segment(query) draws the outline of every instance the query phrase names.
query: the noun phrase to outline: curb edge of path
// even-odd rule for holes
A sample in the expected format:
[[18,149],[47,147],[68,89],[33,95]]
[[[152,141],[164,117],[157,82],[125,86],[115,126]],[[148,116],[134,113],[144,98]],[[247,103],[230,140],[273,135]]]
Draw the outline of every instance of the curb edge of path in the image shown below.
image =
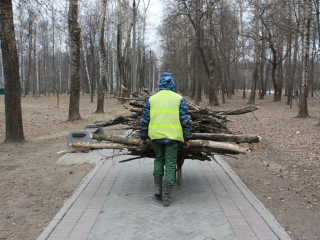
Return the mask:
[[263,218],[270,228],[276,235],[280,240],[291,240],[290,236],[287,233],[281,226],[275,218],[266,208],[260,200],[251,192],[230,167],[220,156],[215,154],[214,157],[215,159],[220,165],[234,183],[242,193],[245,197],[261,216]]
[[75,190],[71,196],[64,204],[62,207],[42,233],[40,235],[37,239],[38,240],[46,240],[50,235],[59,223],[61,220],[72,206],[73,204],[78,198],[97,172],[105,162],[108,159],[103,159],[105,160],[101,160],[99,164],[85,176],[79,185]]

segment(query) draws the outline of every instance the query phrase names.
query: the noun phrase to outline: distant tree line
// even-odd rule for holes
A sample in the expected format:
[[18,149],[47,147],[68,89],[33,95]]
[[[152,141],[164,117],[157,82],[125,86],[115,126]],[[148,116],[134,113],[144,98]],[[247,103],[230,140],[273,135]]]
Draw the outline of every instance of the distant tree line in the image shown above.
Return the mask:
[[[6,123],[6,139],[23,139],[23,129],[16,130],[20,120],[17,116],[17,126],[8,126],[15,123],[8,115],[13,114],[9,101],[15,104],[16,108],[20,108],[20,98],[30,94],[35,97],[56,95],[59,108],[59,95],[63,93],[70,94],[69,113],[69,120],[80,119],[79,104],[80,93],[90,93],[92,102],[97,94],[97,112],[103,112],[104,98],[126,95],[121,85],[133,91],[140,91],[144,88],[152,88],[153,84],[151,80],[161,72],[166,71],[174,73],[177,84],[177,91],[192,98],[198,105],[204,93],[211,106],[226,102],[237,91],[242,91],[243,98],[247,98],[246,93],[250,90],[248,104],[254,104],[256,97],[263,99],[267,92],[272,93],[274,101],[281,101],[284,94],[287,104],[292,104],[292,93],[299,91],[299,108],[298,117],[308,117],[307,98],[318,91],[318,52],[320,45],[319,0],[274,0],[270,1],[254,0],[238,0],[232,1],[218,0],[163,0],[164,15],[162,25],[158,30],[162,53],[160,67],[157,57],[150,44],[146,46],[146,20],[150,0],[99,0],[85,1],[71,0],[67,1],[31,0],[2,0],[0,4],[0,36],[2,53],[1,72],[5,79]],[[18,131],[20,136],[13,137]]]
[[[231,98],[234,93],[239,90],[243,92],[243,98],[246,98],[246,90],[251,90],[248,103],[255,104],[256,93],[259,99],[263,99],[267,92],[273,92],[274,101],[281,101],[284,94],[287,104],[291,103],[292,94],[299,90],[301,94],[299,111],[298,116],[303,117],[308,116],[307,101],[308,96],[313,96],[314,92],[318,92],[318,51],[320,47],[319,37],[320,33],[319,24],[319,0],[274,0],[270,1],[254,0],[239,0],[235,1],[215,0],[167,0],[164,4],[166,13],[163,24],[158,33],[162,36],[163,64],[163,70],[170,71],[176,76],[179,91],[195,99],[196,103],[201,101],[201,93],[205,93],[209,100],[211,105],[218,105],[225,102],[227,98]],[[217,99],[218,94],[222,95],[221,100]]]
[[[19,89],[19,96],[25,97],[28,93],[35,97],[57,95],[57,107],[59,107],[59,95],[63,93],[70,94],[69,115],[69,120],[75,120],[81,118],[79,114],[79,93],[91,93],[91,101],[98,95],[96,112],[103,112],[103,98],[112,97],[123,95],[122,85],[129,89],[134,89],[133,84],[138,91],[145,87],[150,87],[150,79],[158,68],[156,55],[150,44],[146,46],[146,27],[147,10],[151,0],[137,0],[134,4],[128,0],[115,0],[111,1],[99,0],[89,2],[74,0],[67,1],[29,0],[5,0],[0,3],[1,16],[0,20],[2,25],[1,32],[1,42],[6,41],[5,35],[10,33],[10,27],[6,27],[8,18],[3,12],[8,13],[14,22],[10,23],[14,29],[14,37],[9,40],[15,45],[18,71]],[[136,20],[135,28],[136,44],[135,59],[133,59],[133,16],[134,12]],[[7,79],[5,89],[6,96],[11,95]],[[14,133],[6,132],[6,141],[13,137]],[[1,66],[8,66],[4,56]],[[0,74],[6,76],[5,72],[11,70],[7,68]],[[2,47],[2,57],[7,53]],[[15,102],[17,101],[12,99],[5,102]],[[132,69],[134,60],[136,68]]]

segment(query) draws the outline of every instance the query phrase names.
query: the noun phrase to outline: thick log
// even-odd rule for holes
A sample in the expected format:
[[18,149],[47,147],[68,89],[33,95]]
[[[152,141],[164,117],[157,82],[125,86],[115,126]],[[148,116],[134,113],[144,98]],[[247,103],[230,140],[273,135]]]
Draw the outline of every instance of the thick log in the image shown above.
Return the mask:
[[203,152],[210,153],[210,152],[226,154],[246,154],[249,150],[240,146],[227,143],[218,142],[206,140],[190,140],[191,146],[188,150],[189,151]]
[[91,142],[79,141],[75,141],[70,144],[73,147],[80,147],[94,149],[115,149],[132,150],[140,149],[140,146],[128,145],[116,143],[100,142]]
[[[232,154],[244,154],[249,150],[240,146],[227,143],[217,142],[205,140],[190,140],[191,146],[186,152],[203,152],[208,153],[215,152],[213,153]],[[83,142],[75,141],[71,143],[71,147],[88,147],[94,149],[115,149],[134,150],[141,149],[138,140],[134,140],[139,144],[134,145],[122,144],[117,143],[101,142]],[[149,149],[153,149],[151,141],[147,141],[148,147]],[[182,150],[182,147],[179,148]],[[123,137],[118,137],[121,138]]]
[[59,154],[61,154],[59,155],[70,153],[79,151],[83,152],[88,151],[91,149],[87,147],[73,147],[75,148],[70,148],[63,150],[62,150],[56,153]]
[[[140,145],[139,139],[131,139],[118,136],[112,135],[106,135],[90,133],[90,137],[93,139],[100,140],[110,141],[123,144],[134,145]],[[150,141],[146,141],[148,142],[152,143]]]
[[256,135],[240,135],[224,134],[220,134],[202,133],[192,133],[192,139],[201,140],[206,140],[222,142],[230,142],[243,143],[260,142],[262,138],[260,136]]

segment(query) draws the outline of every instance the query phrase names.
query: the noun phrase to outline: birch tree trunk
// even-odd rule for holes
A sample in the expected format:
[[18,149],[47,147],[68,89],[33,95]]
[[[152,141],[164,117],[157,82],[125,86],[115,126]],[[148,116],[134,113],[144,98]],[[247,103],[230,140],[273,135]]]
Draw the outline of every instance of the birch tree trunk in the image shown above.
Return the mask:
[[92,99],[92,85],[89,72],[89,68],[87,58],[87,53],[86,53],[87,51],[83,48],[84,57],[86,70],[86,73],[88,81],[89,91],[90,95],[90,99]]
[[37,100],[37,87],[39,80],[37,64],[38,64],[37,53],[37,24],[35,25],[34,42],[34,73],[33,90],[33,98],[34,96]]
[[122,55],[122,36],[121,27],[122,23],[121,4],[121,0],[118,0],[118,7],[117,5],[118,11],[118,16],[117,35],[117,58],[118,68],[119,80],[120,84],[117,84],[118,91],[122,94],[124,93],[124,91],[120,86],[122,85],[126,87],[127,87],[127,84],[125,83],[123,71],[123,67],[122,60],[123,62]]
[[279,57],[278,64],[278,86],[277,97],[277,101],[281,101],[282,92],[283,82],[283,49],[283,39],[284,38],[280,37],[278,46],[279,44],[278,50],[279,48],[278,59]]
[[30,81],[31,68],[32,52],[32,28],[31,13],[29,16],[29,42],[28,57],[29,61],[28,62],[28,73],[27,78],[25,82],[23,96],[24,98],[28,91],[29,79]]
[[58,59],[58,64],[59,80],[59,93],[62,94],[62,62],[61,64],[62,59],[61,55],[59,52]]
[[97,102],[97,108],[95,112],[96,113],[103,113],[104,111],[104,96],[106,87],[107,75],[107,58],[106,51],[104,43],[104,30],[105,22],[106,10],[107,0],[102,0],[102,6],[99,24],[99,40],[100,60],[100,79],[99,83],[100,83]]
[[300,100],[299,111],[297,117],[308,117],[309,115],[308,110],[307,99],[308,95],[307,88],[308,67],[309,53],[309,44],[310,30],[311,14],[311,10],[312,4],[311,0],[303,0],[304,31],[303,40],[303,47],[302,51],[303,63],[303,68],[301,84],[301,89]]
[[1,46],[3,61],[3,66],[5,82],[5,121],[6,127],[5,142],[19,142],[24,141],[23,127],[22,123],[21,100],[21,89],[19,73],[19,64],[16,43],[13,18],[12,0],[0,0],[0,34]]
[[78,23],[78,0],[70,0],[69,4],[68,23],[70,43],[70,65],[71,87],[70,93],[69,112],[68,121],[72,121],[76,120],[81,119],[79,111],[80,95],[80,34],[81,30]]
[[46,95],[47,88],[46,85],[46,57],[47,41],[47,23],[45,26],[45,36],[44,38],[42,34],[44,45],[43,54],[44,54],[43,71],[43,93],[45,97]]
[[[287,71],[288,73],[288,79],[287,84],[288,90],[287,103],[285,104],[290,105],[290,108],[292,108],[292,101],[293,85],[293,81],[295,68],[294,63],[292,67],[292,48],[291,50],[292,44],[292,33],[290,33],[290,34],[288,37],[288,46],[289,50],[288,67]],[[294,58],[296,54],[296,49],[297,45],[295,44],[294,48],[294,52],[293,57]],[[289,5],[289,11],[290,15],[292,11],[291,9],[291,5]],[[295,35],[298,35],[298,33],[296,30]],[[291,19],[293,18],[289,17],[291,21]],[[294,59],[293,59],[294,61],[296,60]],[[296,40],[295,41],[296,43]]]

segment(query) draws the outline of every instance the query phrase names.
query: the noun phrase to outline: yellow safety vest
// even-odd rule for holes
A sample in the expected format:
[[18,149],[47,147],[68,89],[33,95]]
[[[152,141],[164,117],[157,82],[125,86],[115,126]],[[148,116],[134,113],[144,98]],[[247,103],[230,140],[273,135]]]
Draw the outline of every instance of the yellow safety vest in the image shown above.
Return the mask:
[[158,139],[163,139],[165,138],[173,140],[184,141],[182,127],[180,123],[179,112],[180,104],[182,97],[178,94],[170,90],[161,90],[156,94],[149,99],[150,107],[150,121],[148,129],[148,134],[151,140]]

